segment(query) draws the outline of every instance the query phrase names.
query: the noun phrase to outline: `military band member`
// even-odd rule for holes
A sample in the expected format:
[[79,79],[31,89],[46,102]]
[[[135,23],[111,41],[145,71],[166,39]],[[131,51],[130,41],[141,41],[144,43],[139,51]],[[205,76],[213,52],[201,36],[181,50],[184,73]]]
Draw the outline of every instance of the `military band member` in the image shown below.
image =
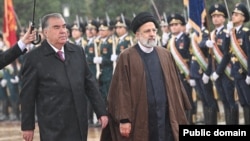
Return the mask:
[[188,35],[183,32],[183,26],[185,26],[185,22],[186,24],[184,17],[179,14],[171,14],[171,15],[167,17],[168,24],[169,24],[172,37],[169,43],[170,49],[171,54],[172,54],[177,65],[179,69],[179,73],[183,84],[189,98],[190,102],[192,105],[192,110],[187,111],[186,113],[190,124],[194,124],[193,117],[193,116],[196,112],[196,103],[193,101],[192,96],[192,86],[191,88],[192,82],[191,84],[189,80],[190,74],[189,75],[190,59],[190,39]]
[[[209,77],[211,73],[212,69],[212,58],[210,51],[210,47],[206,46],[206,42],[209,38],[209,32],[206,28],[206,24],[205,19],[204,17],[202,20],[203,26],[202,24],[201,30],[202,34],[200,35],[196,32],[193,33],[191,38],[193,55],[192,56],[190,68],[190,75],[195,81],[195,85],[194,87],[199,97],[202,102],[203,113],[204,117],[204,124],[207,125],[213,125],[217,124],[217,118],[218,106],[217,101],[213,92],[213,85]],[[201,41],[199,41],[199,36],[202,36]]]
[[209,15],[212,17],[212,21],[215,28],[211,34],[211,40],[207,41],[207,46],[212,48],[215,59],[215,69],[211,76],[211,79],[216,82],[215,83],[216,88],[219,94],[219,97],[223,104],[224,111],[225,117],[225,122],[227,125],[230,124],[238,124],[239,120],[239,108],[234,95],[234,83],[231,76],[230,75],[231,68],[230,63],[230,55],[229,50],[230,42],[230,38],[228,34],[227,30],[224,26],[224,24],[228,16],[226,10],[226,9],[223,5],[219,4],[215,4],[210,7],[209,11]]
[[250,69],[249,68],[248,64],[250,61],[250,51],[249,53],[250,47],[250,33],[249,28],[245,27],[244,24],[245,23],[249,21],[249,14],[248,10],[243,3],[237,3],[232,13],[232,22],[234,26],[231,31],[230,33],[231,41],[231,50],[232,54],[231,59],[232,65],[232,69],[231,73],[234,79],[236,89],[237,89],[238,94],[240,103],[243,108],[244,118],[245,124],[250,124],[250,96],[249,91],[250,93],[250,86],[248,82],[247,84],[247,76],[249,76]]

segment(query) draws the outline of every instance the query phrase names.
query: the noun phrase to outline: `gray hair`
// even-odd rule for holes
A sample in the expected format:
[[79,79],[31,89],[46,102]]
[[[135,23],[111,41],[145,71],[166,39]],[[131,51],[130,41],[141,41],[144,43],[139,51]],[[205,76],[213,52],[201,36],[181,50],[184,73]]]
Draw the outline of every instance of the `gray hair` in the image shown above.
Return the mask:
[[62,15],[63,14],[57,13],[52,13],[45,15],[42,19],[42,30],[43,30],[49,26],[48,24],[48,20],[51,18],[57,18],[64,19]]

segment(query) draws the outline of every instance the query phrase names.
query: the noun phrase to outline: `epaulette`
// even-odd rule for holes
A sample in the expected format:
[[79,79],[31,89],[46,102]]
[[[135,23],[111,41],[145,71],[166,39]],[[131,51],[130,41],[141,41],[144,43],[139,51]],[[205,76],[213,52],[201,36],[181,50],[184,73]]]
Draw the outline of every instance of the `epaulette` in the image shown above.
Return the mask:
[[130,38],[130,36],[126,36],[125,39],[126,41],[130,41],[131,36]]
[[86,46],[87,45],[87,41],[83,39],[82,40],[82,46]]
[[97,43],[99,43],[101,41],[98,39],[93,40]]
[[112,43],[112,39],[110,37],[108,40],[108,43]]
[[242,30],[246,32],[250,30],[249,29],[248,27],[243,27]]
[[227,34],[229,33],[227,29],[223,29],[223,32]]

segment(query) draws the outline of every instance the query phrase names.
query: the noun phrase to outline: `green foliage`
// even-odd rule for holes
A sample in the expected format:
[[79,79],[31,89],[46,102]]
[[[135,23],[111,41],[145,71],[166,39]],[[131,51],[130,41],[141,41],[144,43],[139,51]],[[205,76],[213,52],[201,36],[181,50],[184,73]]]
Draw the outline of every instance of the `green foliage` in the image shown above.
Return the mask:
[[[62,9],[65,5],[69,6],[70,12],[70,16],[65,20],[72,24],[75,20],[77,15],[84,20],[92,18],[105,18],[105,13],[107,13],[111,19],[114,19],[122,13],[127,17],[131,19],[133,18],[133,14],[136,14],[142,11],[148,11],[154,13],[157,17],[157,13],[152,5],[151,0],[51,0],[36,0],[36,5],[35,22],[37,26],[39,24],[39,20],[44,15],[48,13],[57,12],[62,13]],[[34,0],[13,0],[14,8],[16,12],[19,22],[21,26],[28,26],[28,22],[32,20],[33,4]],[[179,13],[183,15],[186,11],[183,5],[183,0],[154,0],[155,4],[156,4],[159,15],[162,15],[165,11],[166,15],[173,13]],[[234,6],[237,2],[242,2],[246,4],[246,0],[227,0],[229,8],[231,12]],[[206,0],[206,6],[207,10],[213,3],[220,3],[224,4],[224,0]],[[0,13],[0,25],[3,24],[3,15],[4,11],[3,4],[4,0],[0,0],[0,9],[2,10]],[[0,26],[1,30],[2,26]]]

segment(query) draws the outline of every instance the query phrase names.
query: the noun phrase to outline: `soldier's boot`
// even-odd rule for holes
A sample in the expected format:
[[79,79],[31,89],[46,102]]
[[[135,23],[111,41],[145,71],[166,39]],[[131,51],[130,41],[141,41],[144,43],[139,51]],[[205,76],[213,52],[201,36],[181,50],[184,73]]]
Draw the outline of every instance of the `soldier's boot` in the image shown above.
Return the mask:
[[11,101],[12,113],[10,115],[10,120],[14,121],[19,120],[20,117],[19,116],[20,113],[19,106],[18,102],[14,101]]
[[9,113],[8,108],[9,105],[8,100],[3,100],[2,105],[3,110],[2,111],[3,115],[0,117],[0,121],[8,120]]
[[193,119],[193,117],[192,110],[187,110],[186,112],[186,116],[188,121],[190,125],[193,125],[194,124]]
[[14,113],[16,117],[16,120],[20,120],[20,113],[19,102],[15,102],[14,107],[15,105],[15,109]]
[[217,123],[217,109],[209,107],[206,107],[205,110],[204,114],[205,116],[205,125],[216,125]]
[[245,125],[249,125],[250,123],[250,107],[243,107],[244,117]]
[[237,105],[236,107],[232,108],[226,108],[225,111],[225,117],[226,125],[232,125],[239,124],[239,109]]
[[238,125],[239,123],[239,109],[238,104],[237,106],[229,110],[232,110],[230,111],[231,113],[231,124],[233,124]]

